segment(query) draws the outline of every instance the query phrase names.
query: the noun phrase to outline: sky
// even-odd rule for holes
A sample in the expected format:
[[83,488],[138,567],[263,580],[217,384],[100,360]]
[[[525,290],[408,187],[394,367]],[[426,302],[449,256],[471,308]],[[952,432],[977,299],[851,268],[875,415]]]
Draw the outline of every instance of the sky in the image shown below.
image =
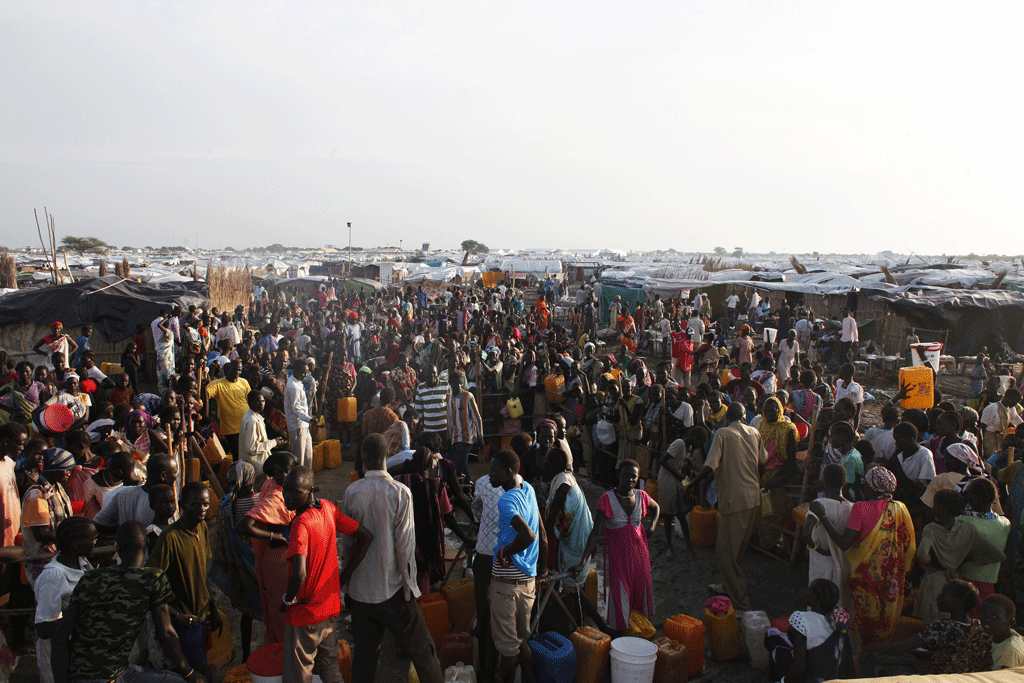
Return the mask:
[[1024,212],[1020,78],[1023,44],[1018,35],[1024,8],[1018,3],[760,2],[604,2],[340,2],[110,1],[4,3],[0,32],[0,244],[17,248],[40,244],[32,211],[46,207],[56,218],[58,236],[94,236],[117,246],[235,247],[348,245],[350,221],[353,245],[452,248],[469,238],[495,249],[545,248],[710,251],[716,246],[777,253],[1015,253]]

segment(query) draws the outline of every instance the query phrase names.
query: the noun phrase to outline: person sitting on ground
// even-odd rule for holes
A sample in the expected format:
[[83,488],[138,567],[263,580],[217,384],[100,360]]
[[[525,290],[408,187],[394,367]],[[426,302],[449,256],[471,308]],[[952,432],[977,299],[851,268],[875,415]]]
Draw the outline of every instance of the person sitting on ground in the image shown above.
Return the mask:
[[1014,629],[1016,610],[1014,602],[1005,595],[995,594],[985,598],[981,605],[981,624],[992,640],[992,669],[997,670],[1024,666],[1024,637]]
[[[183,680],[193,683],[205,683],[206,679],[188,664],[181,651],[171,618],[170,604],[175,598],[165,573],[151,567],[143,567],[145,548],[145,532],[141,524],[130,520],[119,527],[116,536],[117,555],[121,564],[89,571],[80,580],[58,625],[51,644],[54,680],[58,683],[73,681],[134,681],[161,680],[167,683]],[[129,663],[129,655],[144,624],[147,613],[151,614],[159,640],[177,675],[143,668]]]
[[852,677],[855,673],[849,627],[850,617],[838,604],[841,590],[834,583],[826,579],[816,579],[809,585],[806,597],[807,611],[794,611],[789,618],[789,628],[786,634],[773,627],[765,634],[764,643],[769,652],[769,674],[771,679],[788,683],[795,681],[818,681]]
[[[970,583],[958,580],[950,580],[944,585],[937,599],[936,611],[948,613],[951,617],[934,621],[911,638],[900,642],[869,644],[862,649],[862,657],[866,658],[860,674],[869,677],[876,675],[875,671],[879,666],[888,664],[890,668],[893,662],[902,663],[916,670],[918,661],[907,653],[923,648],[932,654],[923,666],[925,674],[954,674],[987,671],[992,665],[991,655],[992,639],[977,620],[970,619],[968,615],[979,603],[977,591]],[[883,655],[904,655],[904,657],[870,657],[876,653]]]

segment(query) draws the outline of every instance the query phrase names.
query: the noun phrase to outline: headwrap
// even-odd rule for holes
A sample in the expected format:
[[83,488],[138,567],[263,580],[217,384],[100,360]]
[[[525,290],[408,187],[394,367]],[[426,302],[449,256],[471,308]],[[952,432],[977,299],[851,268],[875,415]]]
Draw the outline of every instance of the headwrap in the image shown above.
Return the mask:
[[967,465],[968,469],[974,473],[981,473],[983,470],[978,456],[970,446],[964,443],[956,443],[949,445],[946,449],[947,453],[961,462]]
[[592,342],[587,341],[583,346],[584,351],[585,350],[589,347],[591,349],[596,350],[596,345]]
[[240,460],[233,466],[229,470],[227,476],[227,483],[229,491],[237,491],[242,489],[255,483],[255,470],[252,464],[244,460]]
[[897,480],[894,474],[887,469],[881,466],[875,466],[867,471],[865,475],[865,481],[870,488],[879,493],[891,495],[896,490],[897,484]]
[[557,424],[553,420],[549,419],[545,419],[540,421],[537,425],[536,430],[538,431],[541,429],[546,427],[551,429],[553,433],[557,434]]
[[42,471],[64,471],[74,469],[77,464],[72,454],[66,450],[57,447],[45,449],[42,453],[43,459]]
[[127,427],[135,417],[141,416],[147,427],[150,428],[154,426],[153,418],[145,410],[139,409],[129,413],[122,428],[127,429]]
[[50,324],[50,328],[58,326],[63,327],[62,323],[59,321],[55,321]]
[[[765,400],[762,409],[762,419],[760,423],[759,430],[762,440],[767,448],[770,443],[774,445],[775,452],[783,461],[786,456],[786,450],[790,433],[794,441],[798,441],[799,437],[796,426],[790,421],[784,419],[784,412],[781,402],[778,398],[771,396]],[[773,401],[778,410],[778,419],[772,422],[767,419],[764,408]]]
[[63,381],[65,382],[69,379],[73,377],[75,379],[79,381],[81,381],[81,379],[79,375],[75,372],[69,372],[65,373]]

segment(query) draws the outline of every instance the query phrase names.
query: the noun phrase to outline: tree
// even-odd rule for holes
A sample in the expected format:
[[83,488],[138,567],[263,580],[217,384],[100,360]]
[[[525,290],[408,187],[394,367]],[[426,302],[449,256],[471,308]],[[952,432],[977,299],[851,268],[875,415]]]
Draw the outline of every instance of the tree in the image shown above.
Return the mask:
[[723,255],[727,253],[725,248],[720,246],[718,246],[714,248],[714,254],[717,255]]
[[104,253],[112,248],[111,246],[99,239],[94,237],[77,237],[67,236],[62,239],[62,246],[81,255],[88,253]]
[[485,254],[489,253],[489,248],[482,243],[472,240],[464,240],[461,244],[462,251],[467,251],[474,254]]
[[742,247],[735,247],[732,253],[732,256],[738,258],[743,257],[744,253],[744,251]]

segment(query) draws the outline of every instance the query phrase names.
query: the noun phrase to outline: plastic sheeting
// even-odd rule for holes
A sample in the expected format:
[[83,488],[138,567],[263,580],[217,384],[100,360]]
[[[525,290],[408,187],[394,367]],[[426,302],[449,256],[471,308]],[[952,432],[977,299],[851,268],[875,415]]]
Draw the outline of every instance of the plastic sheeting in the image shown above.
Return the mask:
[[603,284],[601,289],[599,307],[600,322],[611,327],[615,327],[615,321],[609,321],[609,310],[610,304],[614,301],[616,296],[621,296],[621,302],[631,315],[639,302],[643,302],[647,299],[643,290],[623,287],[607,284]]
[[208,288],[205,282],[163,283],[142,283],[113,276],[107,276],[69,284],[23,290],[3,297],[0,301],[0,327],[27,321],[39,325],[47,326],[54,321],[60,321],[67,329],[88,323],[108,342],[123,340],[135,333],[137,324],[148,327],[161,311],[177,303],[184,309],[193,304],[203,309],[209,305]]
[[942,329],[951,330],[945,352],[955,356],[975,355],[988,347],[1001,348],[1004,343],[1017,352],[1024,352],[1024,293],[998,290],[966,290],[930,289],[926,291],[870,291],[870,299],[885,301],[895,313],[905,318],[911,326],[930,330]]

